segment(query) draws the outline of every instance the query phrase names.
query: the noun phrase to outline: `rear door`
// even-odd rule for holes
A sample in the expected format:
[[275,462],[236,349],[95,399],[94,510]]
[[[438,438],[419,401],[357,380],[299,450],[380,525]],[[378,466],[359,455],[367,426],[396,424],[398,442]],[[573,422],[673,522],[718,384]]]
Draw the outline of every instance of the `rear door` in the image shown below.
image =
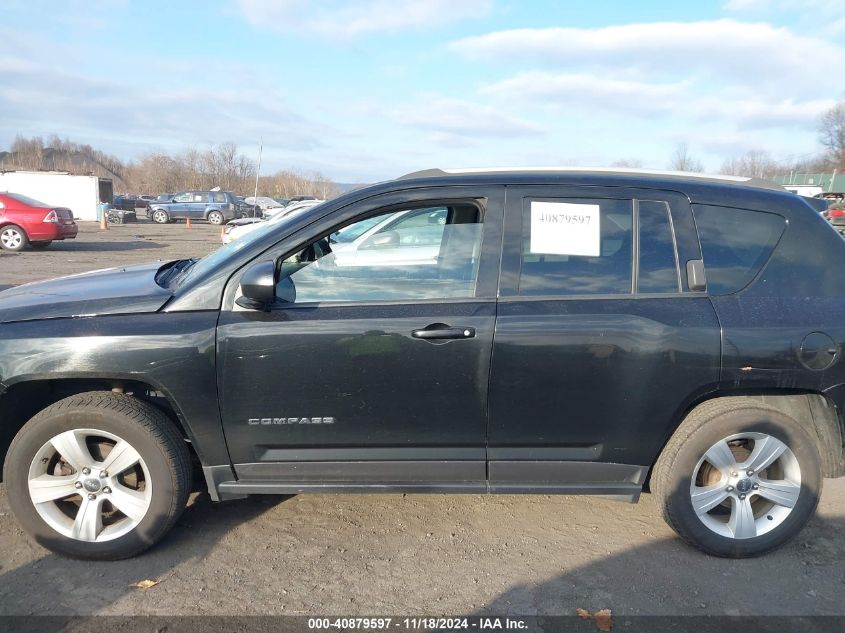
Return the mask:
[[210,195],[209,192],[192,192],[190,201],[186,206],[186,217],[190,217],[192,219],[203,219],[205,216],[205,212],[209,204]]
[[704,293],[689,290],[685,262],[702,258],[687,198],[673,192],[599,187],[509,187],[507,193],[505,243],[490,389],[489,476],[492,490],[514,490],[546,486],[625,494],[640,489],[648,468],[679,416],[696,396],[714,387],[719,377],[720,334],[713,307]]

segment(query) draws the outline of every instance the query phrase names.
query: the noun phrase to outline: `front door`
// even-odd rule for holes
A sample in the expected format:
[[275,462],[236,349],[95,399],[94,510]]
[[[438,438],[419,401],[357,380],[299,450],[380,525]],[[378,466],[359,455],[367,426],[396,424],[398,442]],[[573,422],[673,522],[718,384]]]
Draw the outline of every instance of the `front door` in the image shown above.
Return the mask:
[[367,200],[347,207],[307,229],[308,235],[285,239],[271,255],[278,270],[277,300],[267,312],[224,306],[218,328],[218,365],[222,415],[229,451],[240,481],[283,482],[299,487],[370,485],[424,489],[485,489],[488,382],[496,306],[496,287],[500,254],[504,187],[447,187]]
[[685,262],[702,258],[687,198],[671,192],[601,187],[523,187],[508,189],[501,290],[491,375],[489,469],[491,489],[505,491],[543,487],[605,493],[636,494],[661,446],[688,406],[719,381],[720,328],[708,296],[689,289]]
[[168,212],[171,219],[182,219],[187,217],[187,210],[193,197],[193,192],[184,192],[174,197],[172,201],[168,206]]

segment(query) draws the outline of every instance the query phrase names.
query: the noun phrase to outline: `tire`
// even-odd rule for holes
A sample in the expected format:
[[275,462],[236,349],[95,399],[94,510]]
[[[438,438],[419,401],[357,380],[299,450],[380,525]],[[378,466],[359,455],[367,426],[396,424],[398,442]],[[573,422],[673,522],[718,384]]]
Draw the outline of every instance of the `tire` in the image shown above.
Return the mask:
[[[157,408],[127,395],[108,392],[88,392],[66,398],[44,409],[25,424],[9,446],[4,472],[10,506],[24,528],[39,544],[59,554],[93,560],[118,560],[136,555],[158,542],[172,527],[184,509],[191,486],[191,461],[185,442],[171,420]],[[120,442],[123,449],[112,459],[111,452]],[[45,501],[36,502],[33,495],[42,495]]]
[[218,211],[212,211],[208,213],[206,218],[208,222],[214,225],[221,225],[224,223],[225,219],[222,213]]
[[651,486],[666,521],[686,542],[709,554],[722,557],[741,558],[759,556],[780,547],[798,534],[814,513],[822,487],[821,461],[815,441],[797,421],[773,407],[753,398],[736,397],[719,399],[703,403],[689,414],[666,445],[652,471]]
[[26,246],[28,242],[28,237],[25,231],[17,225],[11,224],[0,227],[0,248],[7,251],[16,252],[22,251]]
[[162,224],[166,224],[170,221],[170,217],[166,211],[162,209],[156,209],[152,211],[151,218],[155,223]]
[[34,249],[44,249],[48,247],[52,244],[52,240],[47,241],[36,241],[30,242],[30,246]]

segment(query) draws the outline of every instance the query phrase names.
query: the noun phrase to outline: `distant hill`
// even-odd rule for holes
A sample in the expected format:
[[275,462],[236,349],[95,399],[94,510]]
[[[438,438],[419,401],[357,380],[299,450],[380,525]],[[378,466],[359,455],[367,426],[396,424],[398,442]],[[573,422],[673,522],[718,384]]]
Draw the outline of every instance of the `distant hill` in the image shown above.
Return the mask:
[[341,193],[346,193],[353,190],[362,188],[367,186],[373,183],[343,183],[337,182],[333,184],[335,184],[340,190]]
[[115,161],[102,159],[85,151],[58,149],[47,147],[42,149],[38,153],[7,151],[0,151],[0,170],[6,171],[19,170],[50,171],[66,171],[73,174],[87,175],[91,174],[105,178],[109,178],[116,182],[123,182],[125,167]]

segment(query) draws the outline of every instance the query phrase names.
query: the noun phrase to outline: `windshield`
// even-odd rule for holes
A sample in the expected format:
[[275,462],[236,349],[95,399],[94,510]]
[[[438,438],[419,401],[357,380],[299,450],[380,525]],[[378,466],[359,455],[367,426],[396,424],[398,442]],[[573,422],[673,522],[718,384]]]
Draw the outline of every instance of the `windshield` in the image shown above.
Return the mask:
[[15,193],[5,194],[18,201],[29,206],[42,207],[47,207],[52,206],[47,204],[24,195]]
[[[189,267],[184,269],[180,275],[173,280],[176,286],[181,286],[188,278],[200,276],[213,269],[240,251],[245,249],[264,237],[269,232],[274,231],[278,232],[279,236],[283,235],[287,225],[303,214],[295,212],[288,215],[278,216],[269,221],[257,223],[259,226],[239,239],[233,241],[219,248],[208,255],[196,261]],[[316,209],[320,205],[315,205],[301,211]]]

